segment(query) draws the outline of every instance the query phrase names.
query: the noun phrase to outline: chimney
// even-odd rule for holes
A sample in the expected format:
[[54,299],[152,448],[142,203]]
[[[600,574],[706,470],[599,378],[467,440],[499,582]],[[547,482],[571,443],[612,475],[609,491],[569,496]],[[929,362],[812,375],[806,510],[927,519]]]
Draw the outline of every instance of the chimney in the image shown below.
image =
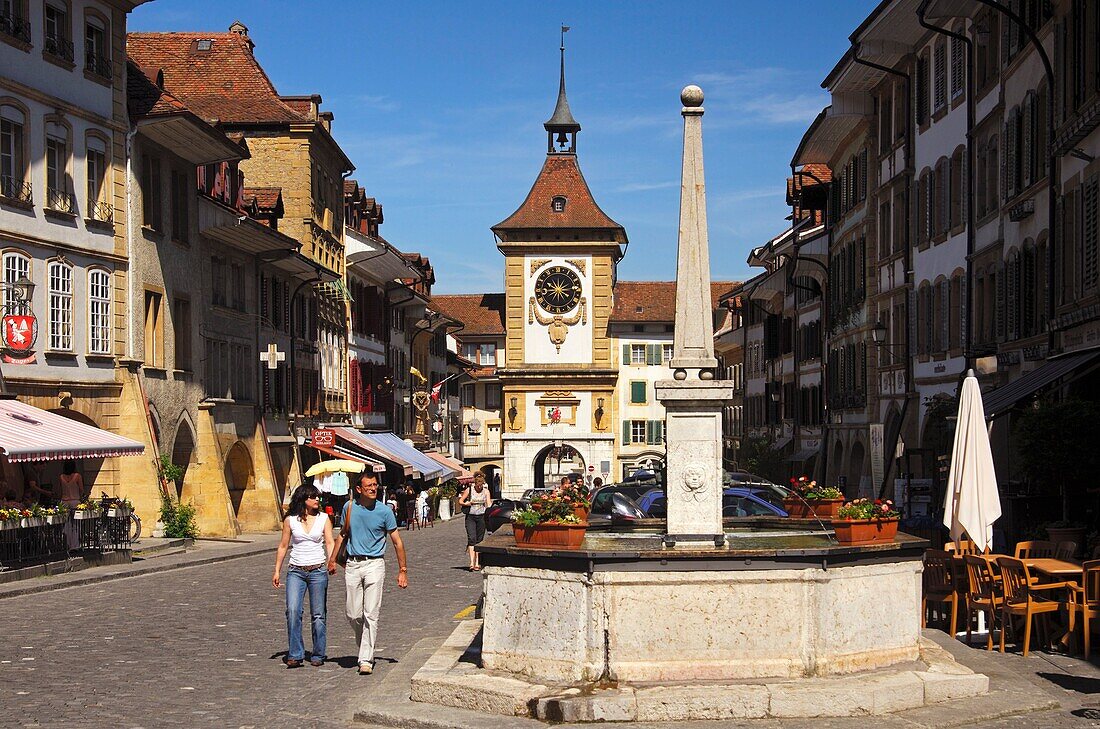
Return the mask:
[[250,54],[254,49],[255,45],[251,40],[248,34],[248,28],[238,20],[233,23],[229,28],[229,32],[236,34],[243,38],[247,43]]

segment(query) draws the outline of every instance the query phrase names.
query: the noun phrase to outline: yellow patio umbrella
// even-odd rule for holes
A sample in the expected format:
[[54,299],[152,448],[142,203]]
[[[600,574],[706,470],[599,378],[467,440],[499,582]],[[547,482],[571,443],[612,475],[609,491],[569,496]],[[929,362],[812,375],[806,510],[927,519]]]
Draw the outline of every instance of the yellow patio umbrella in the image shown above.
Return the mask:
[[365,468],[366,464],[361,462],[341,459],[334,459],[320,462],[314,465],[307,470],[305,474],[308,477],[341,471],[351,473],[361,473]]

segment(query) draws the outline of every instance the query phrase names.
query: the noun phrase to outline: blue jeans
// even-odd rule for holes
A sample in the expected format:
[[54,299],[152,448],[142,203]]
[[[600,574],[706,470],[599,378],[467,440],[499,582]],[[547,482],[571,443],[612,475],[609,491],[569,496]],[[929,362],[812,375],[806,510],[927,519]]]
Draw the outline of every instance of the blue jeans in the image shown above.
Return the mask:
[[292,566],[288,570],[286,581],[287,625],[289,644],[288,660],[303,660],[305,651],[302,636],[302,619],[305,593],[307,589],[309,593],[312,631],[312,651],[311,655],[313,660],[325,660],[327,635],[326,626],[328,574],[324,567],[310,571],[305,571]]

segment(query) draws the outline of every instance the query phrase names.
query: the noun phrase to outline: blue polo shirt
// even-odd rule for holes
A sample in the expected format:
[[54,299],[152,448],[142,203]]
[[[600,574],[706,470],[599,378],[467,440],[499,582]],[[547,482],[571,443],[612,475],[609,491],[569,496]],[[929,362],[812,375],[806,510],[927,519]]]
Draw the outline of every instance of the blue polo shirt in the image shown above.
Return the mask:
[[347,554],[353,556],[381,557],[385,551],[387,534],[397,528],[396,518],[391,508],[379,500],[375,501],[373,508],[367,509],[356,500],[350,503],[351,512]]

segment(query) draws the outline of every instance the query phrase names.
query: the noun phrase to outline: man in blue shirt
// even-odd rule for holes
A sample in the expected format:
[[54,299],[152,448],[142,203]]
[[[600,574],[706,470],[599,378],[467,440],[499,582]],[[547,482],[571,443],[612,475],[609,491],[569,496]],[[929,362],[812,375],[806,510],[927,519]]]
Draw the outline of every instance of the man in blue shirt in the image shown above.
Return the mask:
[[345,571],[347,617],[354,631],[358,648],[359,674],[369,674],[373,672],[374,654],[385,573],[384,555],[387,534],[393,543],[399,567],[397,582],[402,589],[408,586],[406,556],[393,511],[390,507],[378,500],[379,485],[376,475],[368,472],[360,475],[355,491],[357,498],[346,507],[342,527],[329,558],[329,570],[335,570],[336,557],[346,539],[348,544]]

